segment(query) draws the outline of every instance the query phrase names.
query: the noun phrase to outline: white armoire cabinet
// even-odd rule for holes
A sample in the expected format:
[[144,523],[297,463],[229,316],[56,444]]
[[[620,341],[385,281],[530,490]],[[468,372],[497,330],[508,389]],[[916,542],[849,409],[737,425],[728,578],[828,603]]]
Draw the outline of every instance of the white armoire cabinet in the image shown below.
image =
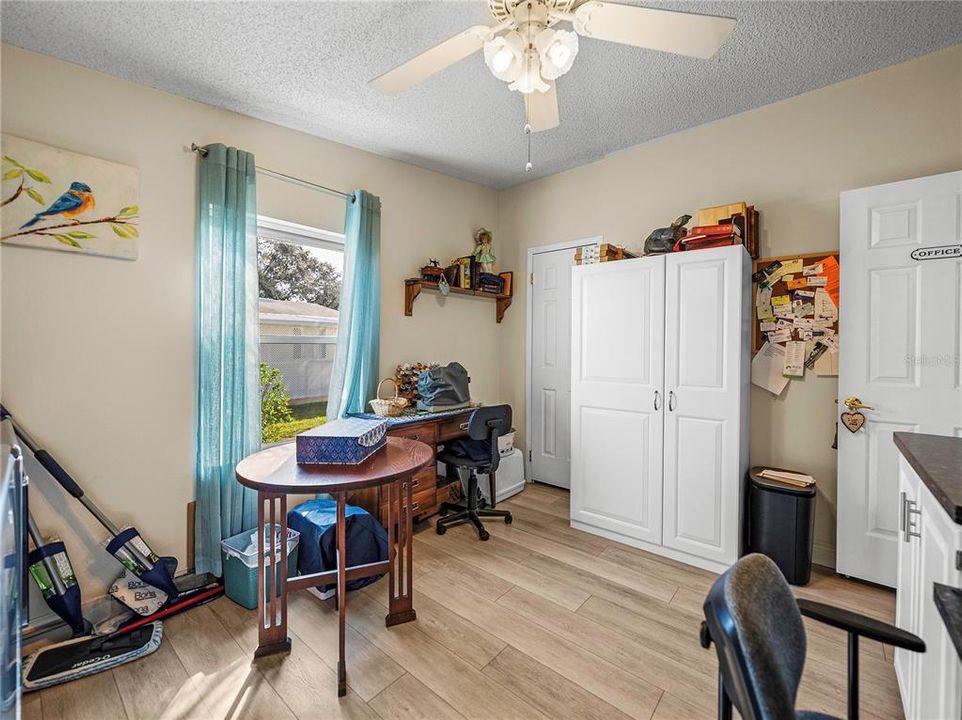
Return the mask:
[[743,479],[748,463],[748,432],[750,260],[742,245],[574,267],[572,271],[571,524],[576,528],[712,570],[722,570],[736,560],[740,550]]

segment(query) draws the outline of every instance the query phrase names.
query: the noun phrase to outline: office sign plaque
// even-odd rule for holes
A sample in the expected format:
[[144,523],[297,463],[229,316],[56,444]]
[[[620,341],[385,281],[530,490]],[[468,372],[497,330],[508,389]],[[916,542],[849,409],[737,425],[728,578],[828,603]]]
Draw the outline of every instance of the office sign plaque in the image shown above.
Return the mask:
[[911,258],[920,261],[925,260],[948,259],[962,257],[962,245],[947,245],[943,246],[937,246],[918,248],[911,252]]

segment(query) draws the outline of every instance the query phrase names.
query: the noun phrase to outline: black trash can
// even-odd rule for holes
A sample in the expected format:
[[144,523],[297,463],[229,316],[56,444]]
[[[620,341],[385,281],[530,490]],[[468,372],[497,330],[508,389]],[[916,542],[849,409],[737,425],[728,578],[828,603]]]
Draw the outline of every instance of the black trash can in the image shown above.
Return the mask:
[[810,581],[812,560],[814,517],[816,494],[815,486],[797,487],[760,477],[758,473],[766,469],[781,469],[759,466],[750,468],[748,476],[748,503],[746,541],[748,551],[764,554],[774,561],[790,584],[805,585]]

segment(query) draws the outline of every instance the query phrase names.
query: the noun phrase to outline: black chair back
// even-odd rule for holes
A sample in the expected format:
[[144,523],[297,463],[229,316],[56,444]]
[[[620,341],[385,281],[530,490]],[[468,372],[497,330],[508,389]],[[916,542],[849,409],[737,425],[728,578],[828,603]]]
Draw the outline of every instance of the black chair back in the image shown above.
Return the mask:
[[500,457],[498,446],[498,438],[510,431],[512,424],[512,411],[510,405],[504,404],[495,406],[481,407],[474,411],[469,418],[467,431],[470,438],[474,440],[487,440],[490,446],[491,458],[491,463],[488,469],[492,473],[499,467]]
[[786,581],[773,561],[764,555],[752,554],[742,558],[717,579],[707,597],[703,607],[711,639],[715,644],[721,679],[728,698],[745,720],[772,720],[794,717],[796,696],[804,665],[806,646],[804,627],[797,603]]

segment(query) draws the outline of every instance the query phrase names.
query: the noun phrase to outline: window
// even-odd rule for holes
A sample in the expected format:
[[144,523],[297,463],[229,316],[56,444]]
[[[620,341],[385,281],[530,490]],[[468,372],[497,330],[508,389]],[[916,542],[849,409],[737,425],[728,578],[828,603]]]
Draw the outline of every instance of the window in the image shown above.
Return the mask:
[[337,339],[338,313],[343,265],[344,235],[258,215],[258,255],[260,358],[262,405],[262,439],[264,443],[279,442],[325,422],[328,393]]

